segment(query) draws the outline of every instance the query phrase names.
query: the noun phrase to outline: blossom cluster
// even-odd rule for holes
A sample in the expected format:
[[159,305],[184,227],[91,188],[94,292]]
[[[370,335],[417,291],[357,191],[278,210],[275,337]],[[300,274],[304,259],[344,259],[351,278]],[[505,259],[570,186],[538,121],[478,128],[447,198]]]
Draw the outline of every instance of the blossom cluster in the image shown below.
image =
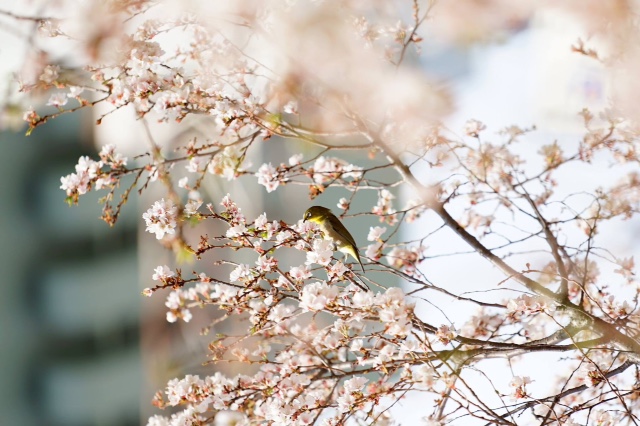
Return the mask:
[[161,199],[161,200],[155,202],[142,216],[146,224],[146,231],[155,234],[157,239],[162,239],[167,235],[172,235],[176,233],[178,209],[176,205],[170,200]]
[[251,166],[250,161],[244,161],[244,151],[242,146],[238,145],[230,145],[217,150],[212,154],[208,154],[197,149],[198,155],[191,156],[185,167],[189,173],[197,173],[201,174],[204,170],[213,175],[217,175],[225,178],[230,181],[238,177],[247,168]]
[[342,159],[334,157],[319,156],[310,166],[302,162],[302,155],[294,155],[289,160],[288,166],[283,163],[276,167],[270,163],[266,163],[261,166],[254,175],[258,178],[258,183],[264,186],[267,192],[274,192],[279,186],[291,181],[297,176],[302,175],[310,176],[313,187],[322,185],[340,182],[344,184],[351,184],[362,179],[362,167],[351,164]]
[[[341,382],[340,376],[321,380],[314,379],[315,375],[326,368],[326,363],[318,354],[336,350],[343,355],[329,362],[345,365],[370,366],[382,372],[391,360],[408,360],[407,352],[417,350],[415,343],[388,343],[381,347],[367,345],[362,315],[349,319],[344,315],[331,326],[319,331],[314,323],[305,326],[297,320],[305,312],[308,301],[302,293],[300,299],[300,311],[288,305],[282,304],[268,307],[268,321],[259,332],[267,339],[271,336],[278,338],[274,342],[290,342],[282,349],[270,355],[274,348],[262,342],[254,351],[236,348],[230,351],[232,356],[245,363],[266,356],[273,356],[275,363],[264,364],[254,376],[240,375],[229,378],[219,373],[203,378],[191,375],[169,381],[164,396],[157,394],[155,404],[159,406],[183,406],[184,410],[169,418],[154,416],[147,424],[177,424],[177,419],[202,420],[206,413],[221,410],[241,411],[252,418],[297,425],[311,424],[324,410],[329,410],[335,404],[338,408],[338,415],[329,424],[333,424],[361,404],[371,404],[368,398],[383,390],[384,386],[376,390],[364,388],[368,381],[365,377],[350,377]],[[316,301],[314,309],[337,313],[352,308],[356,311],[378,313],[380,320],[389,324],[384,332],[391,336],[406,336],[409,328],[402,318],[410,314],[410,307],[405,303],[403,292],[395,288],[376,294],[346,288],[341,292],[339,286],[333,286],[333,294],[326,294],[327,283],[311,283],[302,290],[316,299],[324,291],[322,297],[327,303]],[[185,299],[204,301],[208,304],[239,306],[240,293],[222,295],[213,289],[208,295],[201,280],[197,290],[182,292],[179,297],[174,290],[169,297],[167,305],[182,306]],[[405,375],[403,380],[410,383],[426,383],[432,386],[435,382],[435,370],[419,368],[410,375]],[[250,309],[260,311],[264,304],[247,301],[243,304]],[[345,335],[356,332],[358,339],[347,339]],[[336,393],[332,391],[339,383],[340,391]],[[252,297],[264,297],[257,292]],[[211,289],[221,287],[216,284]]]
[[[95,161],[87,156],[81,156],[75,168],[76,172],[65,176],[61,177],[61,184],[60,188],[65,191],[69,200],[74,203],[77,203],[79,196],[88,193],[94,186],[97,190],[114,186],[117,182],[117,175],[125,170],[127,163],[127,158],[121,154],[116,152],[114,145],[105,145],[99,153],[100,161]],[[103,170],[104,166],[108,166],[111,170]]]
[[515,299],[509,300],[507,304],[507,312],[509,316],[522,315],[526,316],[529,315],[535,315],[542,312],[552,312],[556,308],[548,299],[543,296],[538,296],[522,295]]
[[[408,302],[401,288],[391,287],[382,292],[364,291],[353,283],[344,263],[332,259],[332,241],[319,238],[314,224],[302,221],[292,225],[268,220],[266,214],[259,215],[252,223],[247,221],[240,207],[227,194],[220,203],[224,210],[214,216],[229,225],[223,237],[258,254],[254,264],[239,263],[231,270],[228,281],[211,278],[203,273],[188,279],[165,265],[157,266],[152,278],[160,285],[143,293],[150,295],[162,288],[173,287],[166,300],[167,320],[189,322],[193,316],[191,308],[213,306],[248,317],[253,333],[265,339],[254,350],[230,345],[223,350],[238,361],[251,363],[264,357],[273,357],[279,364],[265,364],[255,376],[237,376],[229,379],[219,374],[202,379],[194,375],[169,381],[165,397],[159,397],[157,405],[182,405],[186,409],[169,417],[153,416],[148,424],[175,424],[179,421],[201,421],[210,411],[225,410],[238,411],[255,418],[292,424],[311,424],[322,411],[338,406],[336,421],[362,404],[370,404],[376,398],[374,393],[392,389],[394,380],[374,391],[365,389],[366,378],[360,377],[313,380],[315,372],[326,368],[323,360],[312,354],[336,352],[337,356],[330,362],[382,372],[392,363],[398,362],[398,368],[412,369],[407,353],[426,352],[427,348],[407,339],[413,328],[413,304]],[[285,246],[306,251],[307,262],[283,272],[279,268],[278,249]],[[167,213],[173,211],[167,201],[160,200],[144,216],[153,221],[149,226],[165,233]],[[435,372],[419,369],[411,375],[405,375],[402,383],[434,383]],[[306,315],[322,312],[334,316],[334,324],[319,330],[314,323],[308,324]],[[370,237],[378,240],[387,229],[382,227],[371,227]],[[315,264],[325,270],[327,279],[320,279],[311,269]],[[253,393],[273,388],[269,396],[256,400]],[[373,340],[384,336],[386,341],[384,345],[375,344]],[[275,350],[276,342],[285,343],[284,349]],[[339,383],[341,390],[335,394],[331,390]],[[366,324],[385,326],[371,329]],[[277,248],[272,255],[269,246]]]
[[386,189],[381,189],[378,194],[378,200],[377,205],[373,207],[372,212],[380,217],[380,221],[385,221],[392,225],[395,224],[397,219],[395,215],[396,211],[393,207],[392,201],[395,197],[390,191]]

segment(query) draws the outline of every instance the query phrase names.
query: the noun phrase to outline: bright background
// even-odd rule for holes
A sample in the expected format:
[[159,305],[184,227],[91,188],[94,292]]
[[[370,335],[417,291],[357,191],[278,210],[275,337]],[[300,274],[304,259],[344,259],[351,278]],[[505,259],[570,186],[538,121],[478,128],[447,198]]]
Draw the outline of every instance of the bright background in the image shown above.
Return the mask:
[[[0,409],[2,425],[138,425],[155,410],[149,403],[153,393],[171,378],[190,372],[207,371],[198,367],[204,348],[203,340],[188,340],[185,326],[165,323],[162,297],[142,298],[139,291],[150,284],[154,266],[173,263],[171,254],[162,250],[144,229],[141,213],[155,200],[153,192],[131,200],[118,224],[112,229],[100,221],[96,194],[83,197],[78,207],[68,208],[58,178],[71,172],[80,155],[95,155],[100,144],[114,142],[126,150],[144,138],[141,127],[126,117],[112,116],[99,127],[93,125],[94,118],[88,110],[49,122],[27,138],[16,117],[2,117],[4,123],[15,123],[15,131],[0,132],[0,143],[4,153],[0,158],[0,338]],[[488,136],[513,123],[524,127],[536,124],[539,130],[531,140],[531,153],[553,140],[574,145],[582,130],[577,113],[584,105],[599,108],[607,101],[607,78],[594,62],[568,51],[581,27],[559,12],[544,12],[512,26],[501,41],[463,44],[426,37],[421,61],[426,71],[443,80],[455,94],[457,112],[447,119],[447,126],[461,134],[463,122],[472,117],[488,124]],[[304,188],[289,195],[280,190],[267,196],[263,188],[243,182],[224,183],[205,194],[214,202],[230,191],[249,218],[267,210],[269,217],[295,221],[309,204]],[[460,268],[459,259],[425,265],[433,282],[452,283],[456,292],[473,291],[477,268],[487,270],[486,280],[499,281],[500,275],[478,259]],[[4,41],[0,49],[0,93],[7,93],[12,70],[19,69],[25,47],[10,20],[1,19]],[[629,255],[636,251],[640,228],[637,222],[628,222],[613,231],[610,248]],[[152,131],[160,143],[169,144],[176,136],[176,126],[153,127]],[[574,175],[576,189],[602,181],[603,175]],[[14,1],[0,0],[0,10],[29,13],[29,2],[17,9]],[[368,227],[352,223],[352,231],[363,247]],[[406,400],[399,410],[415,414],[420,407],[420,400]],[[496,383],[507,384],[512,372],[497,367]],[[436,242],[450,252],[461,244],[445,239]],[[265,150],[257,160],[264,163],[281,157]],[[457,326],[464,316],[450,318]],[[440,306],[448,312],[454,312],[453,306]],[[0,102],[13,99],[9,93]],[[423,178],[431,179],[426,169]]]

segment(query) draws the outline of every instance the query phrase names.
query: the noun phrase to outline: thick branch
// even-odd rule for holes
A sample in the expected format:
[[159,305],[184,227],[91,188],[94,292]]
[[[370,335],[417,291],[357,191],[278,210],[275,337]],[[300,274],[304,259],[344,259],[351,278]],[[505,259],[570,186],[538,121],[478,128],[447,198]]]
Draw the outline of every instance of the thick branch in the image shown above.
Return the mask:
[[448,227],[452,230],[478,253],[496,266],[507,275],[523,285],[529,290],[552,300],[571,313],[574,324],[582,328],[592,327],[600,336],[605,336],[620,349],[631,352],[634,360],[640,361],[640,343],[622,333],[613,325],[588,313],[565,298],[548,289],[510,266],[486,247],[463,227],[446,211],[444,203],[437,199],[435,189],[424,185],[416,178],[409,168],[389,146],[379,138],[365,131],[364,136],[381,149],[406,182],[413,187],[423,202],[439,216]]

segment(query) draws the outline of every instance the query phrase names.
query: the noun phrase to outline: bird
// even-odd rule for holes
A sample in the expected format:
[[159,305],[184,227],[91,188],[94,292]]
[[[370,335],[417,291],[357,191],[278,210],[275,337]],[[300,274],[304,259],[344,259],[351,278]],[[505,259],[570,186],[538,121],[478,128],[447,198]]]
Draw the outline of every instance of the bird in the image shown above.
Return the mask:
[[359,263],[364,274],[364,268],[362,264],[355,240],[349,232],[336,216],[329,209],[322,206],[312,206],[304,212],[303,222],[309,221],[317,224],[323,235],[324,239],[333,240],[338,250],[346,255],[350,255]]

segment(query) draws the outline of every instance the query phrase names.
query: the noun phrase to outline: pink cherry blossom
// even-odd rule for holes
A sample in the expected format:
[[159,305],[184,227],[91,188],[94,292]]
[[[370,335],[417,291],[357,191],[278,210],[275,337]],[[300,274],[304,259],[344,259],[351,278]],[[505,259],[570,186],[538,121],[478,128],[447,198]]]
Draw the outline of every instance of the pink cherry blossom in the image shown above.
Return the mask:
[[155,234],[157,239],[161,239],[165,237],[165,235],[173,235],[177,226],[177,208],[171,200],[167,200],[161,199],[160,201],[156,201],[142,216],[146,224],[146,231]]

